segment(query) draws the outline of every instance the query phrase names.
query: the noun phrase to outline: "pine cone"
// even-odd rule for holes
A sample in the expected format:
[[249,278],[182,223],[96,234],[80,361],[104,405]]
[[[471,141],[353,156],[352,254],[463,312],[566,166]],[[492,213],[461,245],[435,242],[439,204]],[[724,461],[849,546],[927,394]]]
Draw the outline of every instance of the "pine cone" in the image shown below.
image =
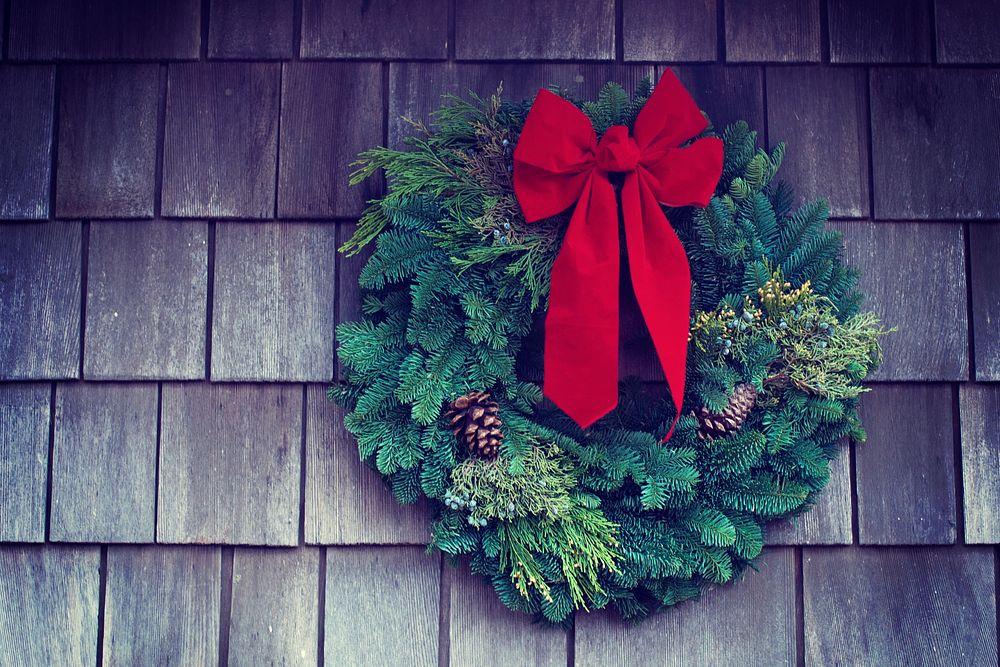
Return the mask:
[[476,391],[459,397],[449,405],[446,414],[456,438],[468,448],[470,454],[486,459],[495,459],[504,436],[499,427],[503,424],[498,415],[498,405],[487,392]]
[[725,410],[721,413],[712,413],[705,405],[692,413],[699,421],[698,435],[700,439],[710,439],[725,437],[738,431],[756,403],[757,391],[752,384],[745,383],[737,386],[729,399]]

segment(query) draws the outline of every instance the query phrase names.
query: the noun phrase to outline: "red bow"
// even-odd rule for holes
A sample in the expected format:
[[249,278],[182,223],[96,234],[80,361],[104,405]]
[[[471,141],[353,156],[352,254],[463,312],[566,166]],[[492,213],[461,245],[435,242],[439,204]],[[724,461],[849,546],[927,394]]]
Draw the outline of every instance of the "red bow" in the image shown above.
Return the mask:
[[675,423],[683,402],[690,302],[690,272],[684,249],[661,209],[660,203],[676,207],[708,203],[722,172],[723,146],[718,138],[702,138],[684,147],[679,146],[704,130],[708,123],[678,79],[668,69],[635,121],[633,137],[622,124],[609,128],[599,142],[587,117],[573,104],[546,90],[540,91],[526,119],[514,156],[514,190],[528,223],[558,214],[576,203],[561,249],[552,268],[550,304],[546,320],[544,393],[583,429],[615,408],[618,399],[619,255],[618,213],[614,188],[608,179],[611,172],[625,172],[621,196],[627,249],[633,288],[676,406]]

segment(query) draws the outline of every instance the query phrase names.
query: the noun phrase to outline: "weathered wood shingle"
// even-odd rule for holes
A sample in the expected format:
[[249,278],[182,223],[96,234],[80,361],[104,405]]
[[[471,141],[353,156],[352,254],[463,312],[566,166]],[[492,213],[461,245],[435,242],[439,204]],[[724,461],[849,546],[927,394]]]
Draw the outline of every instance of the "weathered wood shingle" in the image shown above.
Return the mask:
[[865,217],[869,215],[869,150],[867,74],[860,68],[798,67],[768,67],[767,74],[768,139],[772,146],[783,140],[788,148],[779,176],[794,187],[797,203],[820,198],[826,199],[830,204],[831,215],[837,217]]
[[361,151],[383,144],[382,67],[376,63],[289,63],[284,66],[282,82],[282,109],[278,193],[278,215],[287,218],[346,217],[360,215],[367,201],[379,195],[382,189],[382,180],[379,175],[357,186],[348,186],[351,165]]
[[736,62],[743,61],[766,62],[818,62],[821,58],[820,0],[724,0],[726,60]]
[[294,0],[210,0],[208,54],[212,58],[255,58],[260,59],[291,58],[294,50]]
[[959,398],[961,429],[963,495],[964,501],[965,539],[966,543],[1000,543],[1000,386],[993,384],[965,384],[960,387]]
[[716,61],[718,28],[717,21],[717,0],[626,0],[623,4],[623,19],[622,36],[625,60],[631,60],[673,62]]
[[803,551],[805,664],[810,666],[831,665],[920,665],[950,667],[954,665],[996,665],[997,653],[996,604],[994,592],[994,563],[992,550],[956,547],[913,549],[907,548],[813,548]]
[[33,667],[37,665],[75,665],[87,666],[96,664],[100,586],[99,577],[100,547],[75,548],[52,545],[27,546],[13,545],[0,545],[0,655],[5,663],[21,667]]
[[879,0],[873,3],[860,0],[830,0],[827,8],[830,46],[830,60],[835,63],[900,63],[929,62],[931,54],[931,4],[927,2],[914,2],[910,0]]
[[1,65],[0,70],[0,140],[4,148],[0,153],[0,219],[38,219],[48,217],[49,211],[53,124],[54,69],[47,66],[15,66]]
[[391,0],[302,0],[302,35],[301,54],[303,58],[325,58],[442,59],[447,56],[448,46],[447,16],[448,6],[446,0],[424,0],[417,2],[395,2]]
[[57,385],[55,408],[50,539],[54,541],[81,542],[123,542],[146,543],[153,541],[155,520],[157,411],[158,391],[155,383],[134,384],[118,383],[71,383]]
[[996,28],[997,17],[1000,16],[1000,0],[934,0],[934,22],[936,30],[937,58],[940,63],[1000,63],[1000,43],[997,39]]
[[976,380],[1000,381],[1000,264],[997,260],[1000,255],[1000,224],[990,223],[969,223],[970,280]]
[[5,313],[0,319],[0,379],[76,378],[79,374],[81,277],[81,223],[48,222],[44,223],[17,223],[0,225],[0,312]]
[[369,664],[388,667],[438,664],[438,609],[440,593],[440,557],[428,555],[422,547],[329,547],[327,551],[327,563],[325,595],[325,665]]
[[10,7],[10,55],[11,59],[38,60],[144,59],[149,60],[197,58],[199,54],[201,4],[200,0],[173,0],[169,2],[140,0],[13,0]]
[[861,414],[869,439],[856,447],[859,536],[862,544],[950,544],[956,540],[956,513],[955,450],[953,416],[953,390],[949,385],[907,384],[884,384],[876,387],[862,399]]
[[169,217],[270,218],[274,213],[279,101],[280,63],[226,63],[214,62],[171,65],[169,69],[163,164],[162,214]]
[[84,342],[84,376],[89,379],[199,379],[205,377],[205,360],[207,293],[208,229],[204,222],[170,221],[153,221],[145,223],[121,222],[95,222],[90,225],[86,323]]
[[335,278],[336,250],[336,228],[332,223],[220,223],[217,228],[212,321],[212,347],[211,376],[213,380],[285,380],[324,381],[332,379],[334,374],[333,336],[336,294]]
[[849,453],[846,448],[830,464],[830,481],[820,494],[814,507],[805,513],[789,519],[773,522],[767,525],[766,532],[767,543],[775,545],[788,544],[850,544],[852,540],[852,495]]
[[449,633],[450,665],[532,665],[536,667],[565,667],[567,663],[567,638],[565,629],[532,622],[530,615],[511,611],[503,605],[488,580],[470,571],[464,562],[458,569],[445,564],[444,576],[450,577]]
[[610,59],[614,57],[615,20],[613,0],[582,0],[573,3],[539,2],[526,3],[515,0],[464,0],[456,4],[456,58],[461,59]]
[[875,217],[881,219],[1000,218],[1000,163],[995,158],[1000,152],[1000,134],[985,129],[1000,126],[1000,72],[993,70],[905,68],[876,68],[871,71],[871,103],[875,205]]
[[298,544],[302,387],[290,385],[197,384],[164,384],[162,390],[160,464],[157,541],[168,543],[212,543],[290,545]]
[[693,65],[672,68],[703,111],[707,113],[714,127],[721,132],[727,126],[739,120],[745,120],[751,129],[759,132],[762,144],[766,131],[764,110],[763,69],[757,66]]
[[695,604],[685,604],[650,618],[640,625],[633,625],[608,612],[583,614],[576,620],[575,667],[597,667],[606,665],[635,666],[653,664],[668,666],[757,664],[764,665],[795,664],[796,644],[794,621],[795,595],[795,554],[792,548],[775,548],[764,551],[759,564],[761,572],[747,571],[743,581],[708,591],[703,599]]
[[56,214],[60,217],[151,217],[154,212],[155,173],[156,169],[160,68],[156,65],[116,65],[73,65],[62,68],[60,75],[59,143],[56,194]]
[[51,388],[48,384],[16,383],[12,384],[0,384],[0,542],[42,542],[45,538],[45,518],[46,514]]
[[234,552],[231,615],[229,634],[229,665],[317,665],[319,621],[319,572],[320,554],[317,548],[281,549],[236,548]]
[[305,514],[305,542],[312,544],[425,544],[430,540],[429,513],[425,506],[403,506],[396,502],[389,488],[375,471],[360,461],[355,439],[343,427],[344,410],[326,397],[324,385],[310,385],[307,395]]
[[863,272],[858,285],[867,297],[863,308],[875,311],[881,318],[885,327],[897,327],[898,331],[881,339],[885,355],[884,364],[870,379],[883,380],[963,380],[968,378],[969,366],[964,247],[962,225],[943,223],[895,223],[841,222],[831,225],[845,233],[845,262]]
[[[338,285],[336,309],[336,318],[337,324],[359,320],[362,315],[361,307],[363,296],[358,281],[360,272],[374,251],[374,244],[369,244],[360,252],[353,255],[339,254],[337,260],[337,281]],[[357,228],[355,223],[340,223],[338,227],[337,245],[339,247],[349,240]],[[338,379],[343,378],[345,369],[338,355],[335,371]]]
[[204,547],[174,547],[158,545],[141,547],[109,547],[107,557],[107,583],[104,624],[104,665],[108,667],[161,664],[194,665],[214,665],[218,663],[221,577],[220,549]]

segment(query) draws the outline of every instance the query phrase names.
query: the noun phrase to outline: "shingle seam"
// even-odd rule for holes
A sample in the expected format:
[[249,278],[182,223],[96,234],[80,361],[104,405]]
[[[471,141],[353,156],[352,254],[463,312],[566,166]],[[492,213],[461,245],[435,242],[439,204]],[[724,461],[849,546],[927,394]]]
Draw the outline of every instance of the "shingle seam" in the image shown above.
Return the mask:
[[218,649],[219,667],[228,667],[229,663],[230,635],[231,613],[232,609],[234,546],[224,546],[221,550],[220,592]]
[[964,489],[962,447],[962,437],[959,384],[955,382],[952,386],[952,412],[954,472],[955,532],[955,545],[965,545]]
[[438,667],[450,667],[450,629],[451,597],[450,593],[454,569],[446,569],[445,558],[439,558],[439,608],[438,631]]
[[96,663],[97,667],[101,667],[105,664],[104,659],[106,602],[107,592],[108,566],[108,545],[102,545],[100,549],[99,582],[99,591],[97,621],[97,630]]
[[326,595],[327,559],[327,547],[322,545],[319,549],[318,597],[318,606],[317,621],[318,627],[317,638],[318,646],[317,650],[318,662],[318,667],[324,667],[325,663],[325,617]]

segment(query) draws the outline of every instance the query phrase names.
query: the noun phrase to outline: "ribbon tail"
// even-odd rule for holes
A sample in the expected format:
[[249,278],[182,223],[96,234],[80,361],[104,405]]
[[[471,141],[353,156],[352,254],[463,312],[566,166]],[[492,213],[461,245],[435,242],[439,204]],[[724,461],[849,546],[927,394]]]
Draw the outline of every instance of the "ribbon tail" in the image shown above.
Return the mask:
[[550,303],[545,326],[544,393],[583,429],[615,408],[618,398],[618,294],[619,248],[616,204],[614,190],[608,181],[592,173],[573,214],[564,240],[552,269]]
[[622,192],[622,204],[630,271],[635,295],[655,348],[675,406],[675,414],[665,440],[669,439],[681,412],[684,394],[690,311],[691,283],[689,264],[683,246],[665,216],[651,189],[639,172],[633,172],[626,177]]

